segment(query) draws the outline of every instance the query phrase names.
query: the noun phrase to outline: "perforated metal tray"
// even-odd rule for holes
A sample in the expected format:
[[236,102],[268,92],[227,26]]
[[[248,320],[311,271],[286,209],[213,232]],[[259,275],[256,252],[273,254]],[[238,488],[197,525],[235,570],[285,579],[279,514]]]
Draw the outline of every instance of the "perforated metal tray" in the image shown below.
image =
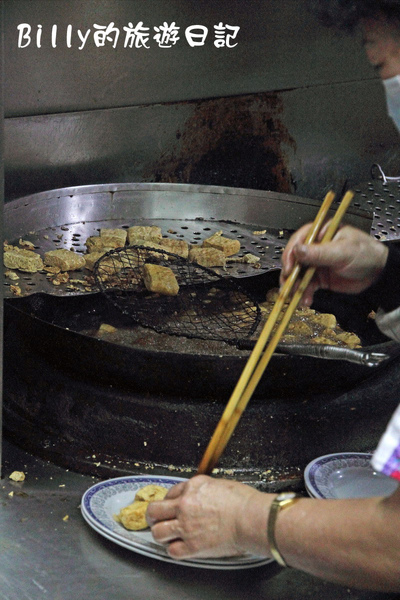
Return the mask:
[[354,190],[355,194],[353,202],[353,206],[373,213],[373,220],[371,226],[371,235],[382,241],[400,240],[400,181],[391,182],[389,181],[385,182],[378,180],[371,179],[356,186]]
[[[18,245],[20,239],[33,243],[36,251],[42,256],[45,252],[59,248],[71,249],[82,254],[86,252],[85,242],[88,237],[97,234],[101,228],[127,228],[133,225],[158,225],[166,237],[175,237],[199,246],[204,239],[217,231],[222,231],[223,235],[241,240],[241,247],[238,257],[250,253],[259,257],[259,269],[249,264],[229,262],[224,273],[229,276],[239,278],[252,276],[280,268],[280,256],[290,234],[302,224],[313,219],[320,205],[317,201],[279,193],[245,189],[179,184],[132,183],[83,186],[49,191],[16,200],[6,204],[4,213],[5,227],[5,238],[11,245]],[[19,272],[19,279],[15,281],[5,278],[5,297],[15,297],[11,286],[17,284],[21,289],[22,296],[39,291],[56,295],[68,295],[80,293],[92,293],[85,281],[88,271],[85,269],[72,273],[73,286],[52,284],[45,272],[32,274]],[[372,213],[352,207],[346,217],[349,222],[369,232],[372,221]]]

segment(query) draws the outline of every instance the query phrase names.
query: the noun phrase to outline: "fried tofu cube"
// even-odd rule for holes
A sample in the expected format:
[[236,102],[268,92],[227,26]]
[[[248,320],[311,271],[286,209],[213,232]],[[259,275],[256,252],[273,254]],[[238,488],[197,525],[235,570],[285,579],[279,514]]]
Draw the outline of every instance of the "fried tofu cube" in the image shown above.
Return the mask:
[[101,252],[105,253],[116,248],[121,247],[119,238],[115,238],[96,236],[91,236],[86,239],[85,244],[87,248],[88,253],[97,252]]
[[148,263],[143,266],[143,277],[146,290],[164,295],[174,296],[178,294],[179,290],[179,285],[173,272],[170,268],[158,265]]
[[240,241],[222,236],[220,233],[216,233],[203,241],[202,246],[205,248],[210,247],[214,248],[223,252],[225,256],[231,256],[237,253],[240,249]]
[[292,343],[296,343],[296,341],[298,341],[295,335],[290,334],[286,334],[282,336],[281,341],[282,342],[292,344]]
[[315,314],[316,311],[315,310],[305,306],[300,306],[302,307],[298,307],[295,312],[298,314],[300,315],[298,316],[310,317]]
[[43,269],[44,265],[40,255],[34,252],[29,250],[11,247],[12,249],[5,250],[3,257],[4,267],[11,269],[15,269],[26,272],[33,273]]
[[85,266],[88,270],[93,271],[95,263],[105,254],[105,253],[101,251],[99,252],[92,252],[88,254],[84,255],[85,261]]
[[174,239],[170,238],[162,238],[159,243],[161,247],[165,248],[169,252],[176,254],[184,258],[188,258],[189,252],[189,246],[187,242],[183,240]]
[[[124,267],[123,262],[117,257],[112,256],[107,256],[102,259],[99,264],[97,272],[97,275],[102,282],[109,281],[112,277],[120,272]],[[92,264],[94,265],[96,261]]]
[[359,337],[355,334],[350,332],[344,332],[336,335],[337,339],[341,341],[347,346],[351,348],[355,348],[360,346],[361,345],[361,341]]
[[336,318],[333,314],[325,313],[319,313],[321,314],[316,314],[312,317],[312,321],[324,327],[329,329],[333,329],[337,326],[337,322]]
[[295,321],[297,322],[289,323],[287,330],[288,328],[288,330],[291,334],[301,336],[307,336],[311,337],[312,333],[312,329],[311,328],[308,324],[303,321]]
[[338,345],[338,342],[332,339],[322,336],[318,336],[313,338],[310,340],[311,343],[325,345]]
[[[266,301],[270,303],[274,303],[277,301],[279,294],[279,288],[272,288],[267,292],[266,297]],[[285,304],[287,304],[290,302],[290,298],[286,298]]]
[[63,249],[57,249],[46,252],[44,256],[44,261],[46,265],[59,267],[63,271],[73,271],[81,268],[85,266],[85,258],[81,255],[69,250]]
[[189,252],[189,260],[198,264],[205,267],[215,267],[220,266],[224,267],[226,263],[226,258],[225,254],[221,251],[215,248],[200,248],[192,248]]
[[127,238],[127,230],[119,228],[114,229],[108,228],[101,228],[100,231],[100,237],[104,239],[117,244],[118,245],[114,247],[122,247],[125,245]]
[[147,241],[153,241],[159,243],[162,238],[161,228],[156,226],[133,226],[128,229],[128,241],[130,245],[138,244],[138,240]]

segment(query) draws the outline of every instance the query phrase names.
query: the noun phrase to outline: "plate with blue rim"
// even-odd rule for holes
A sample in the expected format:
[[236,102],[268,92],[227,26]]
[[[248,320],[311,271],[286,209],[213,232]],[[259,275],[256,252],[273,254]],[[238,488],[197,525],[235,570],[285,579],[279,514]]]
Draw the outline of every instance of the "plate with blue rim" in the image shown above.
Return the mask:
[[375,471],[371,464],[372,454],[368,453],[347,452],[324,455],[310,462],[305,469],[304,474],[305,487],[309,495],[314,498],[331,499],[358,498],[377,496],[388,496],[398,488],[398,482],[385,475]]
[[114,478],[97,483],[88,489],[84,494],[81,501],[81,511],[83,517],[90,527],[105,538],[124,548],[155,559],[176,564],[201,568],[230,570],[257,567],[273,562],[271,559],[250,554],[230,557],[175,560],[168,555],[166,547],[156,542],[153,537],[150,529],[135,531],[128,530],[115,520],[115,516],[124,507],[133,502],[136,492],[141,488],[150,484],[160,485],[169,489],[178,483],[187,480],[179,477],[150,475],[136,476],[137,475]]

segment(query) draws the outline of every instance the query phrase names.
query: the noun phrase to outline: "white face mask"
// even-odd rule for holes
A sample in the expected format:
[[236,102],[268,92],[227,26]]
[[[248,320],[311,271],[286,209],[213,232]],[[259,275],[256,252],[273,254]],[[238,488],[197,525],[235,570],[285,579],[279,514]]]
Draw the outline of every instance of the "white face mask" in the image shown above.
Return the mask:
[[387,104],[387,110],[389,115],[393,120],[395,125],[400,133],[400,75],[397,75],[391,78],[383,80],[383,83],[385,91]]

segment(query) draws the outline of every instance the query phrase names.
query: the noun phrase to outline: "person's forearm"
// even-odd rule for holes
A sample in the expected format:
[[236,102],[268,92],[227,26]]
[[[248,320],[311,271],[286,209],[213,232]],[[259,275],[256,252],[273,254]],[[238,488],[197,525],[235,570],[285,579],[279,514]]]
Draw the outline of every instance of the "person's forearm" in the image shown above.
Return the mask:
[[288,565],[325,579],[345,585],[385,591],[400,591],[400,518],[392,508],[391,500],[372,498],[352,500],[324,500],[304,499],[280,513],[276,531],[277,544]]

